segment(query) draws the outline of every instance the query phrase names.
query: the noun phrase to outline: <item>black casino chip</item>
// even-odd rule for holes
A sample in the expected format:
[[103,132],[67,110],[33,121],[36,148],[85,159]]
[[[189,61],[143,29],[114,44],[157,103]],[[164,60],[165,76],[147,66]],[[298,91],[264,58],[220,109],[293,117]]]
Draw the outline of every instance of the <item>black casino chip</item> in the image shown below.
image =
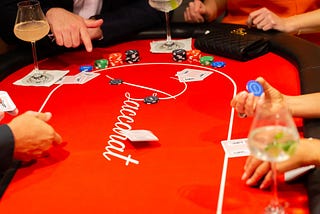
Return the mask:
[[125,53],[126,56],[125,61],[130,64],[135,63],[140,61],[140,55],[138,51],[136,50],[127,50]]
[[119,79],[113,79],[108,82],[112,85],[118,85],[123,83],[123,80]]
[[144,99],[144,103],[149,104],[156,104],[159,100],[160,99],[156,96],[149,96],[145,98]]
[[176,49],[172,51],[172,56],[174,61],[179,62],[185,61],[187,58],[187,54],[186,50],[182,49]]

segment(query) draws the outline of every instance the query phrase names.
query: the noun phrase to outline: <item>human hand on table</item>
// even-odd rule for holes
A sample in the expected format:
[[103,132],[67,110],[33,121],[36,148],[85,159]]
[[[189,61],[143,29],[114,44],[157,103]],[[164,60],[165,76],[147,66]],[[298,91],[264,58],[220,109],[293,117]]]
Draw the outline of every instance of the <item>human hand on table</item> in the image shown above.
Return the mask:
[[250,93],[246,91],[242,91],[235,96],[231,101],[230,104],[238,113],[247,115],[248,116],[253,116],[254,112],[255,112],[256,104],[257,103],[259,99],[269,100],[273,103],[277,103],[284,102],[285,100],[285,95],[281,94],[278,90],[274,88],[266,81],[261,77],[259,77],[255,80],[257,81],[262,85],[264,92],[262,96],[260,97],[254,96],[253,93]]
[[66,48],[77,47],[81,44],[83,44],[88,52],[92,51],[92,40],[97,39],[102,37],[102,32],[100,28],[103,22],[102,18],[97,20],[89,19],[85,19],[80,16],[61,8],[51,8],[46,14],[46,16],[52,32],[58,45],[68,47]]
[[193,2],[189,2],[189,4],[186,8],[184,12],[184,18],[186,22],[193,23],[203,23],[207,14],[207,11],[206,7],[202,1],[198,0],[194,0]]
[[16,117],[12,121],[7,124],[13,133],[15,145],[14,146],[14,158],[22,161],[27,162],[33,159],[39,158],[45,155],[46,151],[53,145],[62,143],[62,138],[47,122],[52,117],[51,113],[41,113],[30,111]]
[[277,15],[268,9],[266,8],[261,8],[261,9],[254,11],[250,13],[247,20],[247,24],[249,27],[253,27],[266,31],[272,29],[284,32],[290,33],[293,29],[291,31],[290,26],[287,22],[288,18],[282,18]]
[[[320,141],[315,139],[308,139],[302,138],[304,139],[300,139],[300,144],[297,148],[296,151],[290,159],[286,161],[277,163],[277,170],[280,174],[290,170],[305,166],[312,165],[320,165]],[[258,185],[260,189],[264,189],[270,187],[273,181],[272,178],[272,174],[271,167],[269,162],[262,161],[258,159],[253,156],[249,156],[246,161],[244,168],[244,172],[241,179],[245,181],[247,185],[252,186],[256,186]]]

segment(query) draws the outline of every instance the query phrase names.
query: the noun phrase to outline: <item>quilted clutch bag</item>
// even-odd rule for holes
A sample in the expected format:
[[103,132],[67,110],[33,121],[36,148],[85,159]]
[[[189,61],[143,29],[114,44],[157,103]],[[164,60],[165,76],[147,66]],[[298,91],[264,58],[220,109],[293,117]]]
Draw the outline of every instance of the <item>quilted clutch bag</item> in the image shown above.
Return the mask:
[[258,34],[252,32],[248,27],[243,25],[224,24],[218,23],[220,24],[215,24],[210,28],[209,32],[203,35],[196,38],[194,45],[195,47],[203,52],[221,56],[241,61],[247,61],[254,58],[261,56],[269,52],[270,43],[268,39]]

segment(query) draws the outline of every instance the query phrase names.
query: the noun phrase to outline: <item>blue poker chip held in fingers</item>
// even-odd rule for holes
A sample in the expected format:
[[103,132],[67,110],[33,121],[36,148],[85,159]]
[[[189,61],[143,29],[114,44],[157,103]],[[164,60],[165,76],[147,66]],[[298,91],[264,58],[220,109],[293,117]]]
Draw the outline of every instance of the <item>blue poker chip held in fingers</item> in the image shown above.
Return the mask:
[[254,96],[260,96],[262,95],[264,91],[262,85],[258,82],[254,80],[249,80],[246,86],[246,87],[249,92],[254,94]]

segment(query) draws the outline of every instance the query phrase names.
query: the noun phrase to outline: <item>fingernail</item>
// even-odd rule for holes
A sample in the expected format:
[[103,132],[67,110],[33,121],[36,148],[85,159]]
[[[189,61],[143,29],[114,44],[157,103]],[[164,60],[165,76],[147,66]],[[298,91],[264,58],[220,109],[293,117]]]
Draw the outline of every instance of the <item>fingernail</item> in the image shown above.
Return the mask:
[[241,178],[241,180],[245,180],[247,178],[247,174],[248,173],[244,172]]
[[49,120],[52,116],[52,113],[50,112],[45,112],[45,113]]
[[252,183],[251,179],[248,179],[246,182],[247,185],[251,185]]

